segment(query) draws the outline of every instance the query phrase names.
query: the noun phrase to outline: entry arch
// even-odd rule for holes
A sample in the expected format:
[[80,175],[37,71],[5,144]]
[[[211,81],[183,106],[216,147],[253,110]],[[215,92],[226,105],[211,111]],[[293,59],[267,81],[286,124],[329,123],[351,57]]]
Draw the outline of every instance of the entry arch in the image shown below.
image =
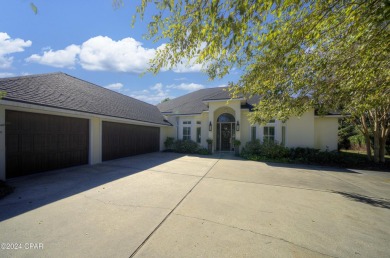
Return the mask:
[[233,143],[235,139],[236,127],[236,121],[235,116],[229,113],[223,113],[218,116],[217,121],[217,130],[216,134],[217,138],[216,149],[218,151],[233,151],[234,149],[234,145]]

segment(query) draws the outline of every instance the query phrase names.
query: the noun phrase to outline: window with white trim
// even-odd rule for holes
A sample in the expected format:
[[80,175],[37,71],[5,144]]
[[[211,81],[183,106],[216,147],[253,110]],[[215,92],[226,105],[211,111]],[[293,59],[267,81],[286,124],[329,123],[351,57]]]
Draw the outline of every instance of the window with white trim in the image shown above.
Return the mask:
[[191,140],[191,121],[183,121],[183,140]]
[[262,129],[264,129],[263,134],[263,142],[274,142],[275,140],[275,127],[273,126],[267,126]]

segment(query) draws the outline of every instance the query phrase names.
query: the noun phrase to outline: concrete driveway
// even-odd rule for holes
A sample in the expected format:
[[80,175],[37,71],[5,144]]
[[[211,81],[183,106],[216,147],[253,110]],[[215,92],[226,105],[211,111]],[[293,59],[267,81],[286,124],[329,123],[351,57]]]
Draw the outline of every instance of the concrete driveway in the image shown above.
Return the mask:
[[227,154],[200,157],[166,153],[154,153],[102,163],[101,165],[71,168],[12,180],[8,183],[17,187],[14,193],[0,200],[0,257],[316,257],[390,257],[390,173],[333,169],[321,167],[271,164],[242,160]]

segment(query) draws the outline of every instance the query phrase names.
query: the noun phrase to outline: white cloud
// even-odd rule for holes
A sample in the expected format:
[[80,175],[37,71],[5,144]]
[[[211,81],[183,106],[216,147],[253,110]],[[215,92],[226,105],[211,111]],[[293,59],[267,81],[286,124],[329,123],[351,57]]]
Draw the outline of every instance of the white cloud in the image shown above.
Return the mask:
[[121,83],[112,83],[114,84],[110,84],[104,87],[111,90],[118,90],[118,91],[122,89],[124,85]]
[[5,72],[1,72],[3,73],[0,73],[0,78],[3,78],[17,76],[13,73]]
[[200,84],[192,83],[182,83],[177,85],[175,84],[166,86],[168,87],[166,88],[171,88],[176,89],[188,91],[194,91],[205,88],[206,87]]
[[13,58],[8,55],[14,53],[19,52],[23,52],[26,47],[30,47],[33,43],[29,40],[25,41],[21,39],[17,38],[15,39],[11,39],[9,35],[7,33],[1,32],[0,33],[0,68],[4,69],[5,68],[10,68],[12,64],[13,60]]
[[183,77],[174,79],[176,81],[184,81],[188,79],[186,77]]
[[26,59],[27,62],[33,62],[45,65],[62,68],[74,68],[77,61],[77,56],[80,52],[80,47],[76,45],[71,45],[62,50],[52,51],[54,50],[50,49],[45,51],[44,52],[41,56],[36,54],[34,54],[27,58]]
[[[34,54],[27,58],[26,61],[33,62],[56,67],[62,67],[73,68],[78,62],[84,70],[142,73],[146,71],[149,66],[149,61],[156,56],[156,51],[165,47],[165,43],[156,48],[145,48],[141,42],[129,37],[116,41],[106,36],[97,36],[87,40],[80,45],[71,45],[62,50],[43,49],[43,55]],[[177,73],[192,72],[198,72],[202,69],[202,64],[197,64],[192,60],[188,61],[183,59],[181,63],[170,70]],[[168,69],[164,68],[160,71],[167,71]]]
[[174,98],[170,95],[169,91],[171,90],[165,88],[162,83],[156,83],[155,85],[151,87],[147,90],[143,90],[138,92],[133,92],[130,96],[143,101],[153,104],[157,104],[161,102],[163,100],[167,98]]
[[144,72],[147,68],[149,64],[149,60],[155,56],[155,49],[149,49],[142,47],[142,43],[128,37],[118,41],[115,41],[108,37],[98,36],[88,40],[82,44],[81,51],[79,56],[81,65],[85,70],[106,71],[131,72],[138,73]]

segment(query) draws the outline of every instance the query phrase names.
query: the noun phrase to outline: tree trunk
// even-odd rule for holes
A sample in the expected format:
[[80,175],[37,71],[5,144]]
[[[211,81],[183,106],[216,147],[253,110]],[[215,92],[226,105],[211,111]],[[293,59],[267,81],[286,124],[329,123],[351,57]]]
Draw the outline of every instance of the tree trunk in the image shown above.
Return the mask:
[[379,132],[375,131],[374,134],[374,161],[375,163],[379,163],[380,159],[380,137]]
[[368,133],[364,133],[365,139],[366,148],[367,158],[370,161],[372,161],[371,145],[370,136],[369,138],[369,133],[367,132]]
[[363,134],[365,138],[366,147],[367,159],[370,161],[372,161],[371,144],[369,132],[367,127],[366,118],[363,114],[361,117],[361,121],[362,127],[363,127],[361,131]]
[[383,125],[381,129],[380,149],[379,152],[380,158],[380,162],[385,163],[385,159],[386,149],[385,150],[386,145],[386,141],[389,134],[389,128],[384,125]]
[[380,141],[379,157],[380,161],[380,162],[385,163],[385,152],[386,138],[382,138]]

